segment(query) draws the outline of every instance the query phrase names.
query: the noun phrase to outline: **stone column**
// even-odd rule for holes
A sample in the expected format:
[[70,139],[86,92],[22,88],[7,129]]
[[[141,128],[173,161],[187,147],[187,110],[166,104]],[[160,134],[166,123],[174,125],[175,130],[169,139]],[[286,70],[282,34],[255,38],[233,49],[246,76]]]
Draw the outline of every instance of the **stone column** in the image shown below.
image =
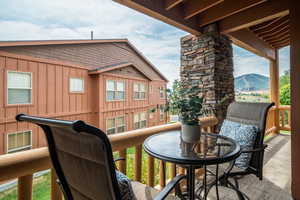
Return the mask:
[[[228,37],[219,33],[216,25],[211,25],[206,27],[201,36],[197,36],[189,35],[181,38],[181,68],[180,72],[181,80],[190,80],[191,84],[199,84],[199,87],[203,88],[206,98],[206,104],[211,107],[216,111],[215,113],[221,124],[226,115],[228,105],[234,100],[234,87],[232,42]],[[221,102],[226,97],[227,100],[222,103]]]

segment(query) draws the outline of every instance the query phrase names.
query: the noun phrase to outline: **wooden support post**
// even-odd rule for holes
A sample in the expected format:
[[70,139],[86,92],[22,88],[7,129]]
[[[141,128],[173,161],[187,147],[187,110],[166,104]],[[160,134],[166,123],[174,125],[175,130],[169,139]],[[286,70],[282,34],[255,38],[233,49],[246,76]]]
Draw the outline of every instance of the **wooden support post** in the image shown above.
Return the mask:
[[285,110],[281,110],[283,111],[279,111],[281,116],[281,127],[285,127]]
[[172,180],[176,175],[176,165],[172,163],[170,165],[170,180]]
[[153,157],[149,155],[148,158],[148,170],[147,185],[148,185],[152,187],[154,186],[154,159]]
[[141,175],[142,163],[142,145],[139,145],[135,147],[135,164],[134,171],[135,169],[134,178],[135,181],[139,181],[140,183],[141,179]]
[[57,177],[56,173],[54,169],[51,169],[51,200],[62,200],[62,193],[58,184],[57,183]]
[[159,181],[160,185],[160,189],[163,189],[165,187],[166,183],[166,163],[163,161],[159,161],[160,164],[159,169],[159,177],[160,177]]
[[291,162],[292,172],[292,185],[291,187],[292,191],[292,195],[295,200],[299,200],[300,198],[300,138],[300,124],[299,120],[300,106],[300,77],[299,79],[300,71],[300,28],[299,24],[300,14],[300,6],[299,1],[295,0],[291,0],[290,5],[290,24],[291,46],[290,52],[291,60],[291,66],[290,64],[291,72],[291,134],[291,156],[292,164]]
[[121,158],[125,158],[125,161],[119,161],[119,168],[120,172],[123,172],[121,173],[126,174],[126,165],[127,161],[126,160],[127,154],[127,150],[125,149],[120,151],[119,150],[119,155]]
[[279,74],[278,55],[278,50],[276,50],[275,53],[275,60],[270,60],[270,100],[275,103],[276,108],[274,112],[274,120],[275,132],[278,133],[279,131],[279,108],[278,110],[279,104]]
[[288,126],[290,129],[291,125],[291,110],[289,108],[288,113]]
[[33,180],[33,176],[32,174],[30,175],[23,176],[18,178],[18,200],[31,200],[32,198],[32,186]]

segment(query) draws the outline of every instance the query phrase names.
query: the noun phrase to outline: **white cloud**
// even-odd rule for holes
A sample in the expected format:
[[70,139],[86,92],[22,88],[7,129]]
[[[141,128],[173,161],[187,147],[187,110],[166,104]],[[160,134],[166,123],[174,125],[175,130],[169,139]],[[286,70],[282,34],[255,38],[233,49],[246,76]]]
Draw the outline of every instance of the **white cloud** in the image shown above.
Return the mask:
[[256,55],[239,47],[235,45],[233,46],[234,54],[234,77],[239,76],[245,74],[251,73],[255,73],[267,76],[269,76],[269,61],[266,59],[262,57]]
[[[40,0],[0,0],[0,6],[2,9],[0,15],[0,40],[40,40],[63,39],[90,39],[90,30],[94,30],[94,38],[100,39],[109,38],[127,38],[158,68],[172,83],[174,79],[179,78],[180,60],[180,37],[186,35],[186,33],[178,29],[159,21],[139,13],[109,0]],[[269,66],[267,60],[234,46],[234,53],[235,75],[239,75],[247,73],[258,73],[268,75]],[[289,62],[288,53],[288,49],[282,49],[281,54],[282,65],[287,66]]]
[[37,1],[33,0],[17,1],[12,1],[6,0],[0,2],[0,7],[7,7],[0,14],[0,36],[1,40],[40,40],[63,39],[90,39],[90,30],[94,30],[94,38],[100,39],[109,38],[128,38],[171,82],[175,79],[179,77],[180,53],[180,37],[184,36],[186,33],[168,25],[113,2],[110,0],[67,0]]

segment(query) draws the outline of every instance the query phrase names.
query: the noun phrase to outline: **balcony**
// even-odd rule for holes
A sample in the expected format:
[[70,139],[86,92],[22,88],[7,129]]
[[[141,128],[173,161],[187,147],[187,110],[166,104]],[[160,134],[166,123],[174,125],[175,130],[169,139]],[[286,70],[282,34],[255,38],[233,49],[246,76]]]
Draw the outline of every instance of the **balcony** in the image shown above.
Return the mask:
[[[264,181],[258,181],[255,177],[249,176],[241,181],[241,189],[252,199],[291,199],[290,194],[290,139],[289,135],[276,134],[277,131],[290,131],[290,106],[281,106],[277,108],[274,107],[270,110],[267,122],[266,141],[269,145],[266,154],[264,171]],[[142,149],[142,145],[145,139],[151,135],[164,131],[180,129],[180,123],[174,123],[137,130],[109,136],[115,156],[124,157],[127,161],[121,161],[118,166],[119,170],[127,175],[135,181],[140,181],[150,186],[159,189],[163,188],[169,180],[179,173],[185,173],[184,169],[169,163],[159,161],[150,156],[146,156]],[[47,148],[46,147],[0,156],[0,183],[6,182],[10,180],[17,179],[17,199],[28,200],[32,199],[33,181],[33,174],[45,170],[50,169],[51,173],[51,178],[50,195],[52,200],[62,199],[62,195],[56,181],[56,176],[54,172],[51,168],[51,164]],[[212,117],[201,119],[204,131],[214,133],[214,127],[218,124],[217,118]],[[198,175],[201,176],[201,170]],[[278,112],[279,115],[274,114]]]

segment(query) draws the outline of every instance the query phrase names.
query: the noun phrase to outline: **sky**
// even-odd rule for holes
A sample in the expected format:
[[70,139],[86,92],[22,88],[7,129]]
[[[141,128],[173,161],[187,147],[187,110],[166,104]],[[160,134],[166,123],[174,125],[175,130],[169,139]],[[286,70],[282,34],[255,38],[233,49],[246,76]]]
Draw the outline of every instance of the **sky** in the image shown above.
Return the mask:
[[[94,39],[128,38],[133,45],[138,49],[172,82],[179,77],[180,59],[180,38],[189,34],[174,27],[118,4],[110,0],[15,0],[0,0],[0,7],[6,9],[1,9],[0,18],[0,40],[4,41],[11,40],[42,40],[65,39],[90,39],[90,31],[94,30]],[[234,45],[233,47],[234,55],[234,76],[237,76],[249,73],[256,73],[269,76],[269,61],[265,59]],[[280,74],[289,68],[289,48],[287,47],[280,50]]]

